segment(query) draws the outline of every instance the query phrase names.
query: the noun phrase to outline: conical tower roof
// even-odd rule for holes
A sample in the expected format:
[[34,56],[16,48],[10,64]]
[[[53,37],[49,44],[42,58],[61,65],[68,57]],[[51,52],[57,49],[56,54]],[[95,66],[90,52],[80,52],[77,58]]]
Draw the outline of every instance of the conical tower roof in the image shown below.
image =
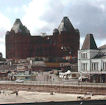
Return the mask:
[[19,33],[20,32],[24,34],[29,34],[30,33],[28,29],[24,26],[20,20],[21,19],[16,19],[14,23],[12,28],[10,29],[12,30],[16,33]]
[[93,49],[97,49],[97,46],[94,39],[93,34],[87,34],[82,47],[82,50]]
[[61,22],[58,28],[59,32],[71,32],[75,29],[74,28],[70,21],[68,17],[64,17]]

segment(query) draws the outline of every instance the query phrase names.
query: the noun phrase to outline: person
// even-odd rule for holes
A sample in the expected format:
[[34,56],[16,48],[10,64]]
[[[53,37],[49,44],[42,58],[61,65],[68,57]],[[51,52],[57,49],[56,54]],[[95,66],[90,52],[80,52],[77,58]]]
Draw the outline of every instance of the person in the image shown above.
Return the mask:
[[16,91],[16,96],[18,96],[18,91]]

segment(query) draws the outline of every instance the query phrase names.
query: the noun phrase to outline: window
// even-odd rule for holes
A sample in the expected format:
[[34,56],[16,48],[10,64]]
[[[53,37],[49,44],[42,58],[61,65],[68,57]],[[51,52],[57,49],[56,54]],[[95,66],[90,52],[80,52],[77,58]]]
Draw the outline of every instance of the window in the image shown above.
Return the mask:
[[87,53],[81,53],[81,58],[87,58]]
[[91,67],[92,71],[98,71],[98,62],[93,62]]
[[26,77],[24,78],[28,80],[29,78],[30,77]]
[[106,70],[106,62],[103,62],[103,70]]
[[83,71],[87,71],[87,63],[83,63],[82,62],[81,67]]

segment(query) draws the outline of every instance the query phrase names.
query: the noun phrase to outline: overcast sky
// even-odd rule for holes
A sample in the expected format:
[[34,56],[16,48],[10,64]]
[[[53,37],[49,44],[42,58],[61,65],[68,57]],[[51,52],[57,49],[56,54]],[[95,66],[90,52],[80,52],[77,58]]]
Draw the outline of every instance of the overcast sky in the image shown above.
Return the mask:
[[106,0],[0,0],[0,52],[4,53],[3,54],[4,57],[5,55],[5,34],[7,30],[11,31],[10,30],[16,18],[20,18],[22,22],[30,31],[32,35],[38,35],[42,33],[43,32],[48,34],[52,34],[53,29],[58,27],[63,17],[65,16],[69,17],[70,20],[74,27],[79,29],[81,38],[80,40],[82,45],[84,39],[86,34],[91,33],[93,33],[97,44],[99,46],[106,44]]

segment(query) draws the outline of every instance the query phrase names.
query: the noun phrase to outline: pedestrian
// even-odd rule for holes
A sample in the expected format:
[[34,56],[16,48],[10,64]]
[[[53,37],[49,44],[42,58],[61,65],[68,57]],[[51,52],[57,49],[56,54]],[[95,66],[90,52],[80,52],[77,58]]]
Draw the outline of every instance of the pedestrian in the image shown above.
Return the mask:
[[18,96],[18,91],[16,91],[16,96]]

